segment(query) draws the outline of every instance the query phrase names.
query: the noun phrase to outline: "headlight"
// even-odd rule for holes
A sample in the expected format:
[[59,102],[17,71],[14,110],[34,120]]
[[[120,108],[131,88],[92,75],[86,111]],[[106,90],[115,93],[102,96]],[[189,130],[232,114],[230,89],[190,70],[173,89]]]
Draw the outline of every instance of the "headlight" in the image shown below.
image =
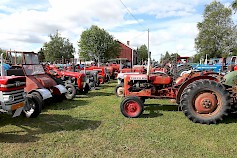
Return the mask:
[[10,95],[4,95],[3,97],[3,101],[6,102],[13,102],[14,100],[14,96]]

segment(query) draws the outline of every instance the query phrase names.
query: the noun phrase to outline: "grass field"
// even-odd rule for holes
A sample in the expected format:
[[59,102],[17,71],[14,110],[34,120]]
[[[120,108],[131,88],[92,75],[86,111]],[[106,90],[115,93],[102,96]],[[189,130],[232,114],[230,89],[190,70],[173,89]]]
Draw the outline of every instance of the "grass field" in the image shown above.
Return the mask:
[[105,158],[110,157],[152,157],[211,157],[236,157],[237,153],[237,115],[231,115],[218,125],[209,125],[195,124],[188,120],[178,108],[167,100],[146,100],[146,104],[150,105],[145,108],[144,114],[141,118],[131,119],[125,118],[120,112],[119,106],[121,99],[116,97],[113,93],[115,83],[111,83],[102,85],[99,90],[90,91],[88,95],[79,96],[72,101],[64,101],[60,103],[56,103],[46,106],[40,116],[34,119],[28,119],[23,117],[11,118],[10,116],[2,114],[0,117],[0,145],[1,157],[101,157]]

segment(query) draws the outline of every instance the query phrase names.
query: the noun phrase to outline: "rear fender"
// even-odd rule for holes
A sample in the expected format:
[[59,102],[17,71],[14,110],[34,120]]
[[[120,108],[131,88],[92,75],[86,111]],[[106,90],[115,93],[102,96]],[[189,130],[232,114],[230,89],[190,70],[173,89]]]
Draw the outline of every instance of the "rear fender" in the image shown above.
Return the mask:
[[43,99],[44,100],[45,100],[52,97],[52,96],[51,92],[47,89],[43,88],[45,89],[39,89],[33,90],[39,92]]
[[59,85],[54,86],[53,90],[54,94],[60,94],[58,95],[62,94],[67,93],[67,88],[66,90],[65,86],[59,84]]

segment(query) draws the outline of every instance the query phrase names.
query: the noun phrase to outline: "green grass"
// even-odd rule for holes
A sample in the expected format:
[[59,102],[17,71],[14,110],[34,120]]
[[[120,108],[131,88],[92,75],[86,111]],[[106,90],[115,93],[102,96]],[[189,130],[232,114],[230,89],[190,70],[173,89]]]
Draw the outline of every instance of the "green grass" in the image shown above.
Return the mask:
[[125,118],[120,112],[119,106],[122,98],[117,98],[113,93],[113,89],[116,84],[111,83],[102,85],[99,90],[90,91],[88,95],[79,96],[72,101],[64,101],[60,103],[56,103],[46,106],[40,116],[34,119],[28,119],[23,117],[11,118],[12,117],[1,113],[0,120],[0,145],[1,157],[75,157],[140,157],[200,157],[236,157],[237,151],[236,141],[237,135],[237,117],[234,115],[230,116],[218,125],[207,125],[195,124],[188,120],[180,110],[179,112],[177,106],[166,100],[146,100],[147,106],[142,117],[134,119]]

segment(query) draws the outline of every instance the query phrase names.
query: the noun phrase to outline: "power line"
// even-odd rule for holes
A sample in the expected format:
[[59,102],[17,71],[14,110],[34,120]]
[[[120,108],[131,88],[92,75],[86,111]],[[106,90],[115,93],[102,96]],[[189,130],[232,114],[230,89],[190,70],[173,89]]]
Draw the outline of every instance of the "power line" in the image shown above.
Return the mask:
[[119,0],[125,8],[127,11],[137,22],[143,29],[145,28],[139,21],[132,13],[128,8],[123,2],[122,0]]

